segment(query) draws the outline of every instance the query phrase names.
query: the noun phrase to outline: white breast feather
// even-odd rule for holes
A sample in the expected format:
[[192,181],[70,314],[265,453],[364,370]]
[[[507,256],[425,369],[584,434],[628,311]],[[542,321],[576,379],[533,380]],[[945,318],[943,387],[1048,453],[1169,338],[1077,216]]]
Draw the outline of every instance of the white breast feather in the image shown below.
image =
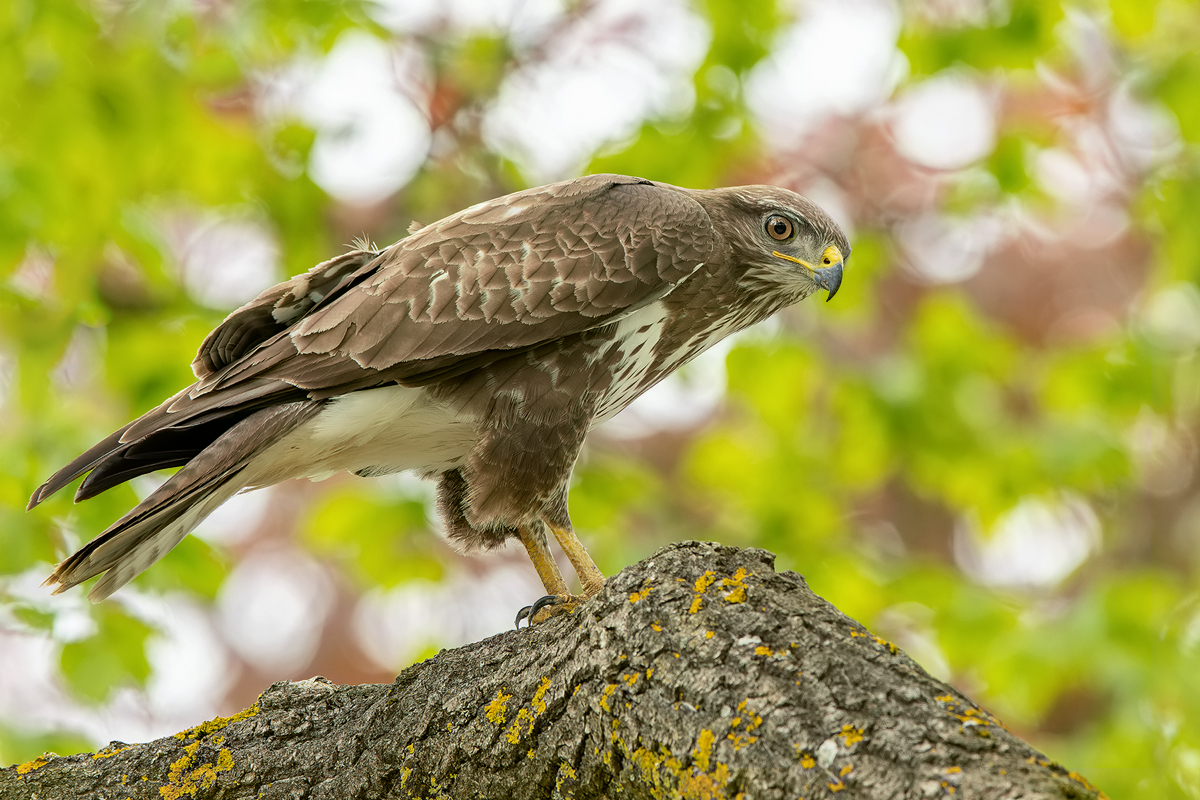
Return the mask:
[[591,426],[596,427],[614,416],[642,392],[644,380],[656,361],[656,350],[664,329],[666,310],[663,302],[657,301],[631,314],[618,322],[614,339],[604,354],[605,359],[611,356],[615,350],[620,356],[621,364]]

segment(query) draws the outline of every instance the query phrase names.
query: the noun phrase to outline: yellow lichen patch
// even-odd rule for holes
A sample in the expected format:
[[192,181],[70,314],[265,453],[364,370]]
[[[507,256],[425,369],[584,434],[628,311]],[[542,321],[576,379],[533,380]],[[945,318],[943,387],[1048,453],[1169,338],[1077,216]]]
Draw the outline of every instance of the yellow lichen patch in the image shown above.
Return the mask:
[[32,760],[16,766],[16,772],[20,775],[25,775],[47,765],[51,759],[57,755],[48,752]]
[[188,739],[199,739],[231,724],[257,715],[260,709],[257,702],[250,707],[229,717],[218,717],[174,735],[174,738],[184,741]]
[[737,707],[738,716],[733,717],[730,728],[735,729],[745,724],[745,733],[730,733],[726,736],[733,744],[735,751],[748,746],[757,741],[757,737],[749,733],[761,725],[763,721],[762,717],[748,707],[748,700],[743,700]]
[[561,761],[556,780],[556,788],[561,794],[562,786],[564,780],[576,780],[577,774],[573,767],[565,761]]
[[639,592],[634,592],[629,595],[629,603],[634,604],[648,597],[648,596],[654,587],[646,586]]
[[896,645],[876,635],[865,632],[852,628],[850,632],[851,638],[870,638],[876,643],[888,649],[893,654],[897,653],[898,649]]
[[839,778],[832,782],[827,783],[827,786],[831,792],[840,792],[846,788],[846,784]]
[[486,717],[489,721],[498,726],[504,724],[506,720],[506,709],[508,701],[513,695],[504,693],[503,688],[498,690],[496,697],[491,700],[486,708]]
[[744,568],[738,568],[735,573],[731,578],[726,578],[721,581],[722,588],[725,592],[724,598],[726,602],[735,603],[741,603],[746,601],[747,597],[747,588],[744,582],[748,574]]
[[755,654],[761,656],[766,656],[768,657],[773,655],[773,651],[768,647],[764,645],[759,645],[755,650]]
[[1068,777],[1082,785],[1089,790],[1095,792],[1099,792],[1100,790],[1082,775],[1074,771],[1068,771]]
[[1001,727],[1005,726],[985,711],[969,704],[964,707],[953,695],[947,694],[935,698],[940,706],[949,714],[959,720],[965,730],[967,728],[976,729],[978,734],[982,736],[989,736],[986,727],[995,725]]
[[761,716],[755,713],[752,709],[748,709],[748,700],[744,700],[736,707],[740,717],[736,717],[733,726],[736,727],[742,720],[742,716],[746,717],[746,730],[752,730],[762,725],[763,720]]
[[716,575],[712,570],[708,570],[695,580],[693,587],[695,595],[688,614],[695,614],[702,608],[703,602],[703,595],[716,580]]
[[659,746],[659,751],[655,752],[647,747],[639,747],[631,751],[624,745],[619,745],[629,761],[640,773],[641,779],[650,787],[649,796],[656,798],[681,798],[685,800],[738,800],[744,797],[740,792],[731,799],[725,790],[732,776],[728,766],[711,758],[712,747],[716,736],[710,731],[702,731],[696,748],[692,754],[692,766],[686,766],[665,746]]
[[848,748],[860,741],[863,741],[863,729],[857,728],[851,725],[844,725],[841,732],[836,736],[842,739],[844,746]]
[[649,680],[653,675],[655,670],[653,666],[646,669],[646,678]]
[[811,769],[816,766],[816,760],[810,753],[804,752],[799,752],[799,759],[801,767],[806,770]]
[[839,777],[844,777],[852,771],[853,767],[851,764],[846,764],[839,772]]
[[[723,763],[718,763],[711,773],[698,773],[686,774],[682,776],[678,787],[679,796],[688,800],[724,800],[727,796],[724,790],[730,778],[729,767]],[[739,793],[734,800],[743,796]]]
[[714,732],[708,729],[702,729],[697,740],[697,745],[692,754],[693,760],[697,767],[704,772],[708,772],[712,750],[716,738]]
[[547,705],[544,698],[551,684],[549,677],[543,677],[542,680],[531,701],[531,705],[534,709],[537,716],[546,713]]
[[733,743],[733,747],[735,751],[739,750],[752,744],[757,741],[757,737],[741,734],[730,733],[726,737]]
[[131,749],[130,746],[109,747],[103,748],[92,755],[94,760],[98,760],[108,758]]
[[521,708],[512,724],[509,728],[506,734],[506,738],[510,743],[515,744],[520,740],[523,732],[528,733],[532,732],[534,717],[528,708]]
[[195,797],[199,791],[207,789],[214,785],[219,774],[233,768],[234,760],[231,751],[221,748],[214,763],[197,763],[197,752],[202,743],[198,741],[184,747],[184,755],[172,763],[168,775],[168,782],[159,788],[159,793],[163,800],[177,800],[185,796]]
[[602,694],[599,703],[600,707],[606,712],[611,711],[609,704],[609,699],[616,690],[618,688],[616,684],[609,684],[602,690]]
[[710,639],[714,637],[715,633],[715,632],[710,630],[705,632],[705,639]]
[[662,628],[660,623],[657,619],[651,626],[653,630],[657,632],[661,632]]

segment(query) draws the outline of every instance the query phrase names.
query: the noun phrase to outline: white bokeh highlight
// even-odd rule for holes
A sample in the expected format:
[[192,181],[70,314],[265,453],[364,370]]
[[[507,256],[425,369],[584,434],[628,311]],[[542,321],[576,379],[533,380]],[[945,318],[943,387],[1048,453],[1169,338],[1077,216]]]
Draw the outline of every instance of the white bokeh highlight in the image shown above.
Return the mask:
[[400,34],[432,34],[442,29],[449,28],[462,33],[504,33],[516,44],[528,43],[554,24],[560,23],[566,10],[563,0],[376,0],[371,7],[372,16],[382,25]]
[[1099,549],[1101,533],[1099,518],[1088,502],[1078,495],[1064,492],[1053,497],[1033,497],[1024,499],[1012,510],[1001,517],[990,532],[984,532],[974,525],[960,524],[955,531],[954,550],[956,561],[965,572],[976,580],[986,585],[1035,588],[1055,586]]
[[[427,647],[456,647],[510,629],[522,597],[529,604],[544,594],[544,590],[532,569],[522,561],[524,554],[519,547],[510,545],[507,549],[520,558],[508,558],[504,551],[472,554],[473,566],[479,569],[449,576],[440,582],[421,580],[408,581],[390,590],[376,589],[367,592],[356,607],[353,622],[357,643],[382,668],[397,670],[407,665]],[[570,575],[569,564],[559,566]]]
[[361,31],[347,31],[307,78],[301,77],[296,100],[301,117],[316,129],[316,137],[310,153],[308,171],[314,182],[331,195],[347,203],[368,204],[387,198],[407,183],[425,161],[432,140],[427,117],[414,99],[422,97],[414,66],[404,53]]
[[964,168],[990,154],[996,145],[996,112],[994,99],[978,82],[964,75],[954,73],[927,79],[903,94],[895,106],[892,126],[898,151],[912,162],[934,169],[949,170]]
[[884,103],[907,72],[907,63],[896,47],[901,21],[897,6],[886,0],[821,0],[802,5],[796,22],[779,37],[769,56],[752,70],[746,88],[746,101],[753,114],[767,130],[769,140],[795,138],[826,122],[830,116],[851,116],[866,112]]
[[694,102],[692,75],[705,56],[710,36],[706,26],[687,3],[677,0],[663,0],[651,6],[639,0],[603,0],[588,9],[586,23],[568,26],[550,42],[550,48],[505,78],[494,106],[488,112],[483,126],[487,144],[518,162],[534,184],[576,175],[599,147],[632,136],[646,118],[668,118],[685,114]]
[[897,228],[897,237],[909,268],[929,282],[943,284],[963,281],[976,274],[983,265],[985,257],[1011,233],[1010,228],[1002,217],[989,213],[959,218],[929,213],[906,222]]
[[247,207],[208,208],[181,206],[164,210],[154,215],[156,226],[170,260],[177,268],[181,282],[190,296],[200,304],[220,310],[231,310],[244,304],[280,280],[280,250],[274,234],[259,214]]
[[318,563],[296,551],[272,548],[253,552],[243,559],[224,582],[217,600],[217,617],[229,643],[239,655],[266,673],[284,674],[307,663],[316,652],[322,628],[333,601],[333,587],[329,577]]

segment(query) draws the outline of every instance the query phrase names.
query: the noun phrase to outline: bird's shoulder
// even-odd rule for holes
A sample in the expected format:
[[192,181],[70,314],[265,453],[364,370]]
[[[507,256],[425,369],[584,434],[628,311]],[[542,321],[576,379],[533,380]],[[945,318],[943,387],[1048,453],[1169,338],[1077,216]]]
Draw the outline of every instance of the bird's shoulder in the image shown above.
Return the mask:
[[193,365],[202,381],[254,358],[263,347],[279,351],[265,361],[276,362],[289,351],[304,354],[325,353],[374,369],[385,369],[402,362],[525,347],[603,324],[664,295],[706,261],[713,252],[713,225],[699,202],[674,187],[622,175],[595,175],[529,189],[480,203],[431,224],[380,252],[360,250],[346,253],[269,290],[233,313],[205,341]]

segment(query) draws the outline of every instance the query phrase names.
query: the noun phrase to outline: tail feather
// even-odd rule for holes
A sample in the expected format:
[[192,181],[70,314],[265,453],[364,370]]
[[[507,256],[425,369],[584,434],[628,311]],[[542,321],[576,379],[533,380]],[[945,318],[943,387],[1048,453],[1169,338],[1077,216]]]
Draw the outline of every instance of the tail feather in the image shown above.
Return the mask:
[[323,404],[303,400],[259,410],[236,423],[205,448],[165,483],[106,531],[59,564],[44,585],[54,585],[57,594],[101,573],[107,573],[89,593],[89,598],[97,602],[112,594],[166,554],[215,509],[242,488],[241,472],[256,455],[318,412]]
[[305,392],[289,385],[270,381],[257,381],[223,393],[192,396],[194,387],[189,387],[102,440],[58,471],[33,493],[26,509],[32,509],[85,473],[89,473],[76,492],[75,501],[80,502],[139,475],[186,464],[238,423],[256,412],[305,398]]
[[236,479],[238,472],[227,478],[183,496],[154,505],[154,494],[99,537],[59,564],[43,585],[56,585],[53,593],[58,594],[100,573],[105,573],[88,594],[90,600],[97,602],[105,599],[152,565],[182,541],[200,522],[241,488]]
[[253,413],[253,409],[235,409],[223,416],[200,424],[187,424],[161,429],[110,454],[95,466],[80,485],[75,496],[76,503],[88,499],[132,478],[158,470],[185,465],[239,421]]
[[122,447],[122,437],[134,423],[131,422],[99,442],[55,473],[32,494],[26,510],[31,510],[46,499],[60,490],[84,473],[92,469],[107,458],[115,451]]

